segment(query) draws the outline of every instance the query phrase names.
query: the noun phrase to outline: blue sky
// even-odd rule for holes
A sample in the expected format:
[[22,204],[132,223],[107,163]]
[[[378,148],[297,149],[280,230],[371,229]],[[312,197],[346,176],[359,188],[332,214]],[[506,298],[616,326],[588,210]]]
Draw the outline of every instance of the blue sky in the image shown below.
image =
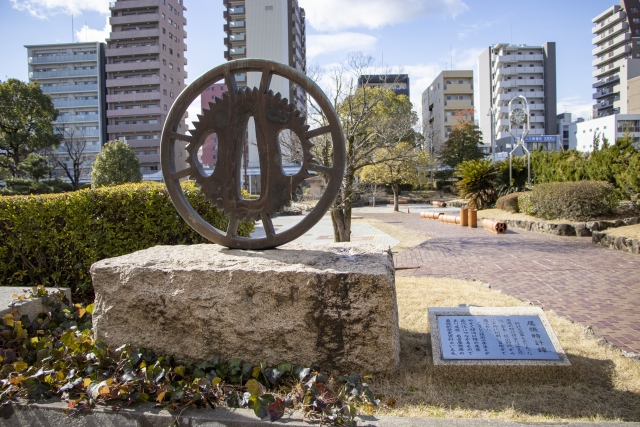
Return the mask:
[[[555,40],[557,49],[557,64],[558,112],[568,111],[587,119],[592,103],[592,71],[591,18],[616,3],[608,0],[581,0],[578,8],[576,0],[538,0],[534,2],[493,0],[298,0],[306,10],[308,63],[328,66],[342,62],[349,52],[360,51],[371,55],[395,71],[400,69],[411,76],[411,99],[417,109],[420,105],[420,95],[439,72],[453,65],[453,69],[476,69],[477,55],[489,45],[501,42],[536,45]],[[72,41],[71,14],[74,21],[73,37],[78,41],[103,41],[107,33],[108,0],[0,0],[0,39],[3,45],[3,60],[0,64],[0,80],[10,77],[27,80],[27,57],[24,45]],[[187,10],[187,52],[189,81],[210,68],[224,62],[223,0],[183,0]]]

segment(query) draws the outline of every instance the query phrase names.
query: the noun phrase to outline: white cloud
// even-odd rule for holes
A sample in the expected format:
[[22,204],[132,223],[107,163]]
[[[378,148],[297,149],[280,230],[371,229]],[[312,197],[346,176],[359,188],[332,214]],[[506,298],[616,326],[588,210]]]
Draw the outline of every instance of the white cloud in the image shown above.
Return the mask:
[[594,102],[579,96],[573,96],[564,98],[558,101],[557,106],[557,110],[558,114],[562,113],[567,112],[572,114],[572,120],[574,121],[578,118],[582,118],[586,120],[590,120],[591,115]]
[[111,27],[109,23],[109,19],[107,16],[105,26],[102,30],[96,29],[92,29],[85,25],[79,30],[75,34],[76,39],[74,40],[77,42],[105,42],[105,39],[109,37],[109,34],[111,30]]
[[466,49],[459,51],[454,49],[452,53],[453,53],[453,57],[454,69],[476,70],[477,66],[477,60],[479,56],[486,48],[472,48]]
[[474,34],[482,30],[485,30],[491,27],[499,21],[482,21],[477,23],[469,25],[462,25],[462,30],[458,34],[459,39],[466,39],[469,35]]
[[58,13],[62,13],[78,15],[85,11],[106,14],[109,12],[109,1],[105,0],[10,0],[13,7],[18,10],[26,11],[35,17],[42,19],[46,19],[50,16]]
[[374,36],[360,33],[347,32],[332,34],[313,34],[307,36],[307,58],[311,59],[319,55],[334,53],[345,53],[359,51],[369,51],[373,50],[378,39]]
[[455,17],[469,8],[462,0],[395,0],[391,2],[384,0],[300,0],[301,6],[305,8],[308,21],[313,28],[320,31],[335,31],[360,27],[374,29],[409,21],[423,16],[432,15],[447,17]]

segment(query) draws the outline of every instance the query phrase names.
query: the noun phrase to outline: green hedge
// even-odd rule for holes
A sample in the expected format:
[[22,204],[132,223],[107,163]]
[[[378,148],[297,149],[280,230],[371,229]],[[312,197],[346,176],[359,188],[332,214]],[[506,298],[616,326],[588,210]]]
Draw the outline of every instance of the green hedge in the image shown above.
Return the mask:
[[[92,294],[92,288],[89,270],[91,264],[99,260],[122,255],[157,245],[191,244],[209,242],[189,227],[177,212],[163,184],[141,183],[50,195],[0,197],[0,232],[3,241],[0,247],[0,286],[31,286],[41,284],[47,286],[69,287],[77,294]],[[218,228],[225,229],[228,220],[217,211],[192,184],[184,184],[183,189],[187,198],[196,211],[207,221]],[[247,237],[253,229],[253,223],[240,223],[238,234]]]
[[496,208],[510,212],[519,212],[519,196],[524,193],[518,192],[512,193],[501,197],[497,199],[496,204]]
[[[603,181],[580,181],[576,182],[564,182],[537,184],[529,196],[530,202],[530,207],[523,206],[521,211],[528,214],[546,219],[555,219],[560,218],[574,220],[588,220],[609,213],[618,205],[619,201],[617,194],[613,185]],[[526,200],[521,197],[520,205],[527,204]]]

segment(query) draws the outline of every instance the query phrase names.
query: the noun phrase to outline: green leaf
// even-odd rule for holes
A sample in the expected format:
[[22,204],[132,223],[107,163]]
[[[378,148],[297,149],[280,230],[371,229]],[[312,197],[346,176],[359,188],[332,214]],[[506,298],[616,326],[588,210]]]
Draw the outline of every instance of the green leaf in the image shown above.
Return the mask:
[[255,397],[261,395],[262,391],[262,386],[254,379],[249,379],[245,385],[245,386],[250,394]]
[[85,308],[88,313],[92,315],[93,315],[94,309],[94,304],[92,303],[85,307]]

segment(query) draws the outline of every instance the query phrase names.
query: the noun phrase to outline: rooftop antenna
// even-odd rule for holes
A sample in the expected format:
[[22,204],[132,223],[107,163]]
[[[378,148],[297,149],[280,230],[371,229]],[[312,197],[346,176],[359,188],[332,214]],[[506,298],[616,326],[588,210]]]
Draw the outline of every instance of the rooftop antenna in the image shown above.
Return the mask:
[[563,104],[564,106],[564,111],[566,114],[567,110],[567,104]]

